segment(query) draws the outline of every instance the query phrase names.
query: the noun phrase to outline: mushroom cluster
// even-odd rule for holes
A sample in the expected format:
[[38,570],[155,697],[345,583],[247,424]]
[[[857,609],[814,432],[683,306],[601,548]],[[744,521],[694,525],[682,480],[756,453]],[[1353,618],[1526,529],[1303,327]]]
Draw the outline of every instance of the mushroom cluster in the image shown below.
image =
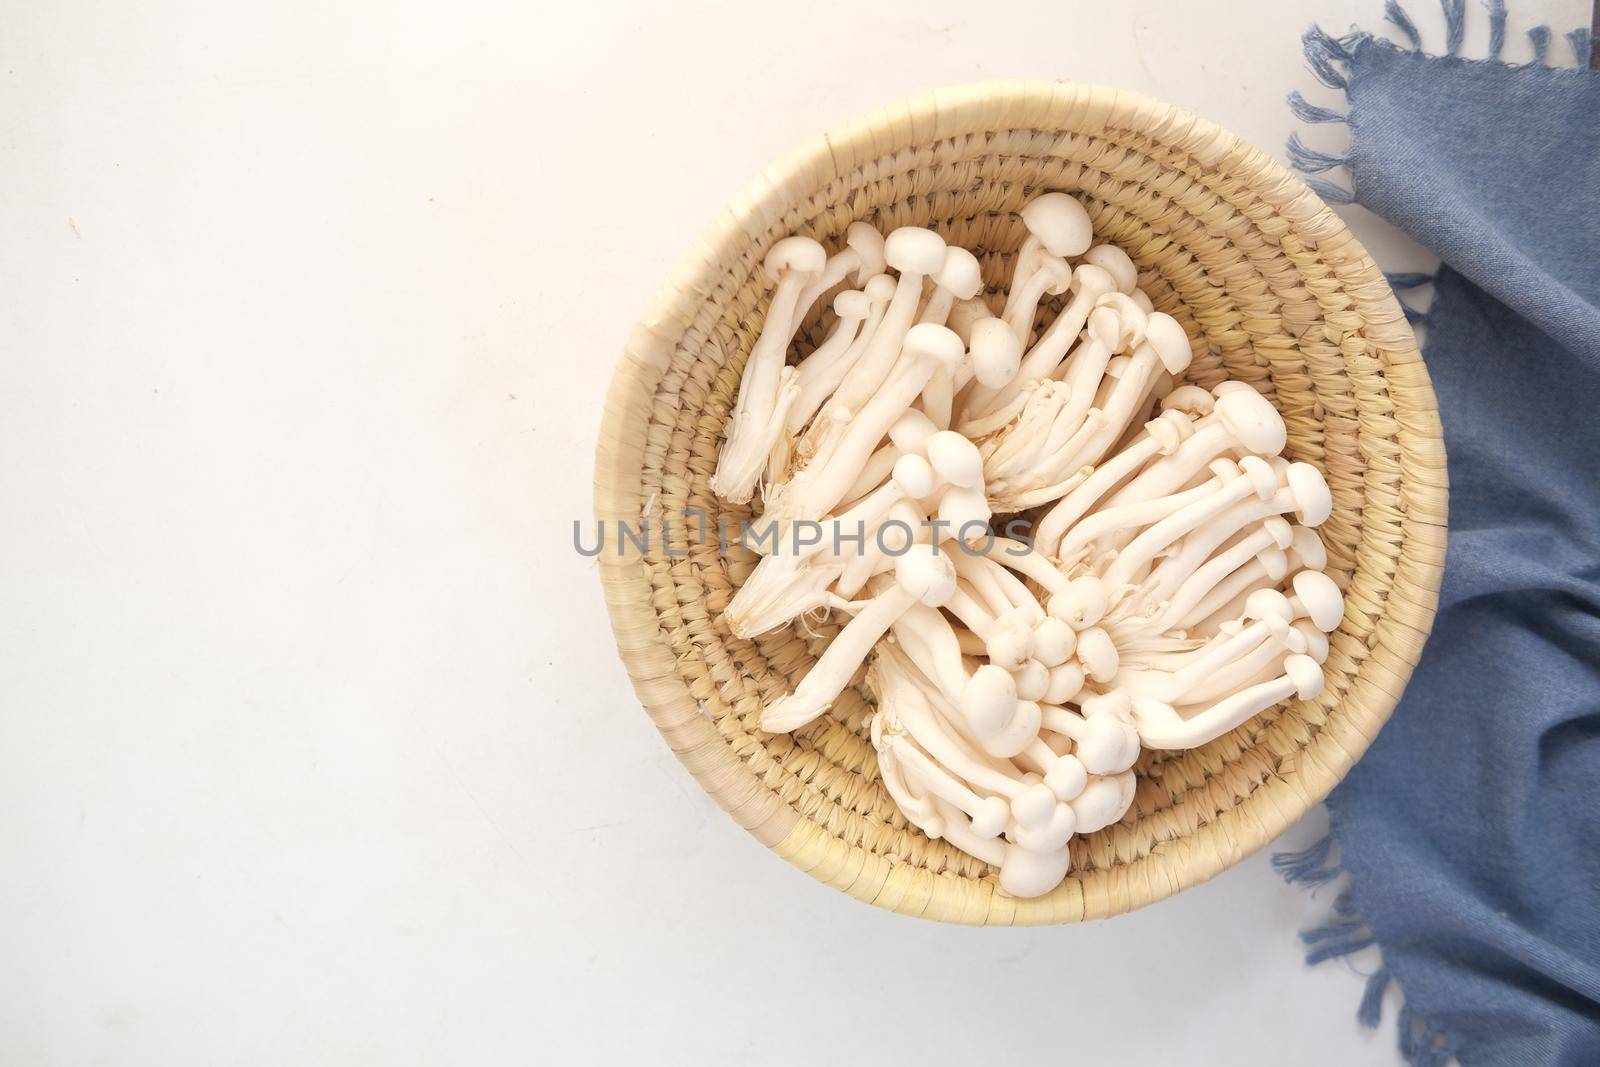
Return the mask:
[[[927,229],[903,227],[884,237],[864,222],[851,226],[838,253],[804,236],[778,241],[763,264],[774,289],[762,332],[749,357],[711,486],[722,499],[743,504],[762,491],[754,544],[762,556],[724,614],[735,635],[749,637],[817,612],[848,619],[792,693],[762,709],[762,729],[789,732],[821,716],[864,667],[876,708],[868,723],[884,785],[912,825],[998,867],[1001,890],[1020,897],[1048,893],[1069,870],[1069,838],[1116,823],[1131,805],[1140,748],[1185,749],[1206,743],[1285,699],[1320,693],[1330,634],[1344,609],[1315,529],[1331,512],[1329,489],[1317,468],[1283,459],[1285,423],[1271,403],[1245,383],[1227,381],[1210,390],[1180,382],[1192,356],[1186,331],[1138,288],[1135,264],[1112,244],[1094,244],[1089,216],[1071,195],[1044,193],[1021,210],[1027,233],[1005,295],[985,293],[977,258]],[[800,326],[829,293],[835,321],[824,342],[793,366],[787,358]]]

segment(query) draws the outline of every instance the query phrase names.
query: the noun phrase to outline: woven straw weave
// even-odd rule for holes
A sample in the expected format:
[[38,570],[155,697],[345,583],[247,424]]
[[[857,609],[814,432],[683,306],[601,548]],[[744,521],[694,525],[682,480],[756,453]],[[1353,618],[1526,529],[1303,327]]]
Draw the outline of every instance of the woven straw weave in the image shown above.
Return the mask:
[[[1381,273],[1335,214],[1274,160],[1211,123],[1137,94],[1069,83],[1001,82],[941,90],[892,106],[836,129],[773,166],[699,238],[632,333],[612,383],[597,451],[596,514],[608,531],[600,569],[620,651],[645,708],[678,757],[737,822],[798,867],[857,898],[910,915],[969,923],[1017,924],[1073,921],[1124,913],[1207,879],[1265,844],[1323,797],[1367,747],[1395,705],[1432,623],[1445,545],[1445,457],[1433,392],[1408,325]],[[749,551],[717,545],[718,520],[734,531],[751,509],[721,504],[707,488],[745,357],[759,332],[769,292],[758,268],[769,245],[792,232],[810,235],[836,250],[849,223],[928,226],[979,256],[993,298],[1025,233],[1016,211],[1038,192],[1068,190],[1085,203],[1098,235],[1130,253],[1155,304],[1185,325],[1196,351],[1188,380],[1210,387],[1227,375],[1254,384],[1276,402],[1288,423],[1288,457],[1321,467],[1334,496],[1334,513],[1322,529],[1332,575],[1346,591],[1346,618],[1332,641],[1323,696],[1268,713],[1199,750],[1142,756],[1135,803],[1121,823],[1073,842],[1073,871],[1057,891],[1035,900],[1000,895],[992,868],[907,826],[882,786],[862,723],[870,707],[860,690],[849,690],[827,715],[792,736],[759,731],[759,709],[797,684],[836,625],[794,625],[749,641],[732,638],[720,614],[755,562]],[[615,523],[639,524],[650,520],[649,548],[616,545]],[[800,335],[801,352],[819,341],[828,322],[810,321]]]

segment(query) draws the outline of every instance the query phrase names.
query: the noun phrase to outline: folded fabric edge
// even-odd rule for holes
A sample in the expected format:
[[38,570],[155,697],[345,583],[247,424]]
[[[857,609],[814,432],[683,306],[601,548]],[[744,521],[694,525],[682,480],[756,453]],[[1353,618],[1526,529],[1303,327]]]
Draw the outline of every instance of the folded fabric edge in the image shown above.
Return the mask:
[[[1581,71],[1589,66],[1593,41],[1592,29],[1583,26],[1565,33],[1576,67],[1551,67],[1548,61],[1552,31],[1544,24],[1526,31],[1536,57],[1530,64],[1514,64],[1503,61],[1508,9],[1505,0],[1483,0],[1491,24],[1488,55],[1479,59],[1459,55],[1465,34],[1466,0],[1440,0],[1445,18],[1445,53],[1425,52],[1420,31],[1399,0],[1386,0],[1383,18],[1406,38],[1408,48],[1358,28],[1337,39],[1315,24],[1302,35],[1302,50],[1308,69],[1319,82],[1343,95],[1347,110],[1343,112],[1311,103],[1296,89],[1287,98],[1290,109],[1299,121],[1309,124],[1337,123],[1351,125],[1348,91],[1350,66],[1357,48],[1372,45],[1425,56],[1430,59],[1466,64],[1490,64],[1510,69],[1525,67]],[[1285,145],[1291,168],[1298,172],[1307,186],[1332,205],[1357,203],[1351,152],[1329,153],[1309,148],[1295,131]],[[1350,183],[1349,189],[1316,175],[1340,167],[1346,168]]]

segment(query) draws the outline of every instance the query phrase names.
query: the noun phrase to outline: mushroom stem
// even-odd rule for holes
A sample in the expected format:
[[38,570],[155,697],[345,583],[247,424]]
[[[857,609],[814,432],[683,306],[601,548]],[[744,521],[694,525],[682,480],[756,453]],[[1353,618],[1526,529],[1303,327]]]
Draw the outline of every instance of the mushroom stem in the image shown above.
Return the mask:
[[1069,528],[1103,497],[1158,455],[1171,455],[1193,431],[1191,421],[1181,412],[1166,412],[1145,425],[1143,436],[1110,460],[1099,466],[1076,488],[1061,498],[1040,521],[1035,530],[1035,544],[1048,555],[1058,555],[1061,540]]
[[[834,394],[858,360],[882,321],[894,284],[887,275],[877,275],[869,281],[864,290],[842,292],[833,304],[840,321],[826,342],[799,364],[799,394],[785,421],[785,430],[792,435],[798,435],[829,397]],[[865,315],[860,315],[862,299],[866,302]],[[838,339],[846,339],[842,346]]]
[[1187,718],[1183,717],[1170,704],[1146,697],[1134,697],[1133,713],[1141,740],[1145,746],[1160,749],[1186,749],[1202,745],[1237,727],[1268,708],[1291,697],[1307,700],[1319,695],[1324,683],[1322,671],[1313,659],[1304,655],[1290,655],[1283,660],[1284,675],[1271,681],[1246,688]]
[[761,728],[769,732],[788,732],[803,726],[827,710],[849,682],[875,644],[902,613],[915,601],[937,606],[946,602],[954,591],[956,578],[948,559],[930,550],[912,550],[897,560],[895,578],[850,620],[824,651],[793,693],[762,709]]
[[711,485],[718,496],[735,503],[747,503],[766,464],[776,435],[774,425],[781,429],[783,419],[775,417],[785,356],[797,322],[797,305],[802,288],[824,267],[824,254],[820,245],[807,237],[791,237],[775,243],[763,264],[768,274],[777,281],[762,330],[742,370],[739,392]]

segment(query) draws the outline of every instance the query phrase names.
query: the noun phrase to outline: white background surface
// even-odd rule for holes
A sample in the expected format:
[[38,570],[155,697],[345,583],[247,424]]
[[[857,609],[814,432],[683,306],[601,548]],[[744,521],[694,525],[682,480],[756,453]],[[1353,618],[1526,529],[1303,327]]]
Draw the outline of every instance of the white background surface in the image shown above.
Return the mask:
[[[1185,105],[1278,152],[1291,127],[1285,92],[1328,98],[1303,70],[1297,37],[1308,23],[1379,25],[1379,0],[904,5],[894,14],[854,3],[645,5],[10,3],[0,38],[0,495],[0,1064],[517,1064],[607,1059],[658,1063],[969,1062],[1395,1063],[1392,1038],[1353,1025],[1360,982],[1344,964],[1304,969],[1294,933],[1328,906],[1279,885],[1262,855],[1176,899],[1105,924],[1040,930],[958,930],[858,905],[776,860],[714,808],[648,725],[615,658],[594,568],[571,551],[571,520],[589,515],[592,443],[611,366],[631,322],[694,232],[771,157],[856,113],[933,85],[1004,76],[1070,77],[1122,85]],[[1390,270],[1428,266],[1422,253],[1360,219],[1360,231]],[[1559,32],[1579,23],[1581,2],[1541,5]],[[1513,19],[1512,58],[1525,58],[1526,2]],[[1469,53],[1487,37],[1482,13],[1470,4]]]

